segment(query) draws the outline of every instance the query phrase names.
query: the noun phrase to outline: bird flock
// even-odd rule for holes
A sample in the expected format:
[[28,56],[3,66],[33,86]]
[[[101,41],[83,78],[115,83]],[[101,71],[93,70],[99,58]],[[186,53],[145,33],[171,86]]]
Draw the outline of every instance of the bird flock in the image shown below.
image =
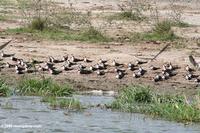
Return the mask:
[[[144,75],[146,75],[147,71],[155,71],[155,73],[151,78],[153,82],[165,81],[176,75],[177,75],[177,71],[178,67],[172,64],[171,62],[162,64],[162,67],[158,67],[151,65],[150,65],[148,69],[144,69],[141,65],[149,62],[137,60],[133,63],[130,62],[125,64],[120,63],[115,60],[110,61],[106,60],[100,59],[97,61],[91,60],[86,57],[82,58],[78,58],[73,55],[66,55],[59,59],[55,59],[53,56],[49,56],[45,61],[41,61],[33,59],[30,61],[25,61],[24,59],[15,57],[15,55],[13,54],[7,54],[2,51],[1,52],[1,60],[4,61],[4,59],[9,58],[8,62],[4,62],[4,64],[0,66],[0,70],[5,68],[14,69],[16,74],[34,73],[39,72],[48,72],[48,73],[53,75],[57,75],[63,72],[67,72],[69,71],[76,70],[79,74],[83,75],[95,73],[99,76],[105,75],[107,73],[114,73],[116,79],[121,79],[126,75],[132,73],[132,78],[140,78]],[[185,72],[183,76],[186,80],[191,80],[199,84],[200,80],[197,75],[194,75],[194,69],[193,69],[188,65],[186,65],[185,70]],[[56,64],[61,64],[61,66],[56,68]]]

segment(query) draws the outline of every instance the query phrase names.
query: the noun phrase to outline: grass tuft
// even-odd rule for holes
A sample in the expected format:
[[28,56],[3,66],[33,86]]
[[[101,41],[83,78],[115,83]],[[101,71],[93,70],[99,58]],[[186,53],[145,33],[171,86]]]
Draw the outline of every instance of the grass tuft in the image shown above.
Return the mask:
[[91,27],[85,30],[80,34],[80,38],[77,40],[84,41],[89,41],[87,40],[94,42],[108,42],[110,39],[105,36],[99,31],[94,28],[95,27]]
[[172,41],[176,39],[178,39],[178,38],[171,29],[172,25],[173,24],[169,21],[164,21],[160,22],[154,25],[154,29],[153,27],[152,31],[145,33],[135,33],[130,37],[131,41],[170,41],[168,40]]
[[200,122],[200,110],[197,105],[199,105],[195,102],[188,103],[187,99],[183,96],[179,96],[173,95],[175,96],[167,95],[159,95],[155,93],[152,92],[149,87],[141,86],[129,86],[121,91],[119,95],[116,99],[111,105],[111,109],[116,109],[122,111],[129,112],[142,113],[150,115],[156,117],[160,117],[169,120],[171,120],[179,122]]
[[67,84],[63,85],[60,85],[54,82],[52,79],[48,78],[49,79],[40,79],[42,80],[36,79],[22,79],[19,83],[17,87],[17,91],[20,95],[37,96],[57,96],[59,97],[64,96],[68,96],[72,95],[73,91],[73,90],[71,86]]
[[30,25],[29,25],[32,30],[36,30],[43,31],[46,27],[47,23],[46,25],[46,21],[41,18],[35,18],[31,21]]
[[136,21],[140,21],[145,19],[145,17],[138,14],[134,12],[130,11],[122,11],[124,12],[116,13],[115,14],[108,17],[109,20],[129,20]]
[[0,97],[6,97],[11,95],[11,91],[7,84],[2,80],[0,78]]
[[81,103],[77,100],[76,100],[73,98],[64,98],[48,97],[43,97],[41,101],[41,102],[45,102],[49,103],[52,108],[56,108],[67,109],[73,110],[72,109],[80,110],[84,108],[82,106]]

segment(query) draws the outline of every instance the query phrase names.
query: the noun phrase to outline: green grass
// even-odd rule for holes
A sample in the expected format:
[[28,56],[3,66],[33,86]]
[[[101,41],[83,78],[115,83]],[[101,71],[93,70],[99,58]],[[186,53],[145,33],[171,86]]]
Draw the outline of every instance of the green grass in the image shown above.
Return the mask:
[[140,21],[145,19],[145,17],[140,15],[140,14],[135,13],[130,11],[122,11],[124,12],[116,13],[113,15],[107,17],[109,21],[110,20],[127,20],[130,21],[128,20],[136,21]]
[[197,105],[197,102],[193,102],[189,104],[184,96],[180,96],[174,95],[173,96],[167,95],[159,95],[155,93],[153,93],[149,87],[138,85],[140,86],[130,86],[122,90],[119,95],[116,99],[111,105],[112,110],[113,109],[118,110],[126,112],[142,113],[156,117],[163,118],[167,120],[175,121],[180,122],[200,122],[200,111]]
[[9,87],[4,81],[0,79],[0,97],[6,97],[11,95],[11,91]]
[[41,31],[42,30],[35,30],[31,28],[24,28],[8,29],[6,32],[9,34],[32,34],[33,37],[37,39],[38,38],[43,39],[60,40],[71,40],[80,41],[97,42],[106,42],[111,41],[111,39],[105,36],[100,32],[92,27],[90,28],[79,31],[66,30],[51,28],[46,28]]
[[163,21],[161,22],[160,22],[154,25],[153,29],[152,30],[152,31],[144,33],[135,33],[130,36],[130,40],[135,42],[140,41],[172,41],[179,38],[180,37],[177,37],[171,29],[172,25],[170,21]]
[[81,104],[78,100],[76,100],[73,98],[64,98],[48,97],[43,97],[41,101],[41,102],[45,102],[49,103],[52,108],[57,108],[66,109],[75,110],[73,109],[79,110],[83,109],[83,108]]
[[29,26],[32,30],[36,30],[43,31],[46,27],[46,21],[41,18],[38,17],[38,18],[33,19],[31,22]]
[[53,96],[57,97],[66,96],[71,96],[73,94],[73,90],[71,86],[67,84],[61,85],[57,83],[51,79],[47,78],[49,79],[22,79],[18,84],[16,88],[17,88],[17,92],[21,95],[36,96]]

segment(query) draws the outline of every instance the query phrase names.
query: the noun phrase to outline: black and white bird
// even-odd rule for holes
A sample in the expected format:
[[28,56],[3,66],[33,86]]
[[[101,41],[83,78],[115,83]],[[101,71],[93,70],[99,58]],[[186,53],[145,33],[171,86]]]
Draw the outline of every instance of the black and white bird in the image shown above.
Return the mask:
[[108,60],[99,59],[98,63],[99,62],[100,63],[104,63],[104,65],[107,61]]
[[46,71],[50,68],[47,69],[43,67],[40,65],[38,67],[38,71]]
[[57,75],[61,73],[62,71],[57,70],[53,69],[49,69],[49,73],[53,75]]
[[188,66],[190,65],[186,65],[185,69],[187,72],[191,72],[192,70],[193,69]]
[[117,63],[116,60],[113,60],[112,62],[112,66],[122,66],[124,64]]
[[18,66],[20,65],[15,65],[15,70],[21,71],[26,69],[23,67]]
[[8,68],[11,68],[16,66],[14,65],[13,65],[8,62],[7,62],[5,66]]
[[73,70],[73,69],[68,67],[67,65],[63,65],[62,68],[62,70],[67,71]]
[[63,62],[68,60],[68,55],[66,55],[62,57],[62,60]]
[[83,59],[74,58],[76,57],[73,55],[71,55],[71,60],[72,62],[76,62],[83,61]]
[[80,69],[85,69],[87,67],[82,65],[83,64],[79,64],[78,67]]
[[150,68],[150,70],[155,70],[160,69],[152,65],[148,68]]
[[195,82],[199,84],[200,83],[200,79],[199,78],[195,78],[194,81]]
[[124,75],[124,73],[120,71],[116,73],[118,74],[115,76],[117,80],[118,79],[122,79]]
[[136,73],[134,72],[132,75],[133,78],[139,78],[140,76]]
[[18,58],[17,58],[13,56],[12,56],[9,58],[13,61],[17,62]]
[[78,70],[79,74],[91,74],[93,72],[90,70],[84,69],[80,69]]
[[96,72],[98,76],[99,75],[100,76],[105,74],[105,72],[101,70],[97,70]]
[[59,60],[54,58],[55,57],[50,56],[49,58],[49,62],[52,63],[59,63],[63,62],[63,60]]
[[135,65],[138,65],[147,63],[147,61],[142,61],[136,60],[135,63]]
[[144,75],[146,71],[140,66],[138,69],[138,75],[142,76],[143,75]]
[[25,67],[24,72],[28,73],[32,73],[37,71],[35,70],[26,68]]
[[193,78],[193,74],[191,73],[187,73],[185,76],[186,81],[187,80],[191,80]]
[[132,71],[134,70],[134,64],[130,63],[128,63],[128,69]]
[[20,70],[15,70],[16,74],[24,74],[24,72]]
[[105,69],[105,65],[104,67],[103,63],[99,64],[96,64],[94,68],[97,70],[101,70]]
[[15,55],[13,54],[5,54],[4,51],[1,51],[1,57],[10,57]]
[[117,68],[115,68],[114,71],[118,73],[119,72],[125,73],[123,72],[125,72],[125,70]]
[[90,60],[86,57],[84,57],[83,61],[87,63],[93,62]]
[[157,74],[153,79],[154,83],[155,82],[161,81],[162,77],[161,76]]

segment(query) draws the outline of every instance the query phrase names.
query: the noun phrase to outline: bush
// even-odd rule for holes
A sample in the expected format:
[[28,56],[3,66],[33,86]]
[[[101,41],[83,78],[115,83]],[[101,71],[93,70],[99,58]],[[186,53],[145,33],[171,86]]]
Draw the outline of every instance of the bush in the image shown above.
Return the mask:
[[30,28],[33,30],[38,30],[43,31],[47,25],[45,20],[44,20],[41,18],[35,18],[31,21]]
[[159,34],[171,34],[172,30],[171,32],[171,22],[169,21],[161,21],[163,22],[159,22],[154,25],[153,32]]

